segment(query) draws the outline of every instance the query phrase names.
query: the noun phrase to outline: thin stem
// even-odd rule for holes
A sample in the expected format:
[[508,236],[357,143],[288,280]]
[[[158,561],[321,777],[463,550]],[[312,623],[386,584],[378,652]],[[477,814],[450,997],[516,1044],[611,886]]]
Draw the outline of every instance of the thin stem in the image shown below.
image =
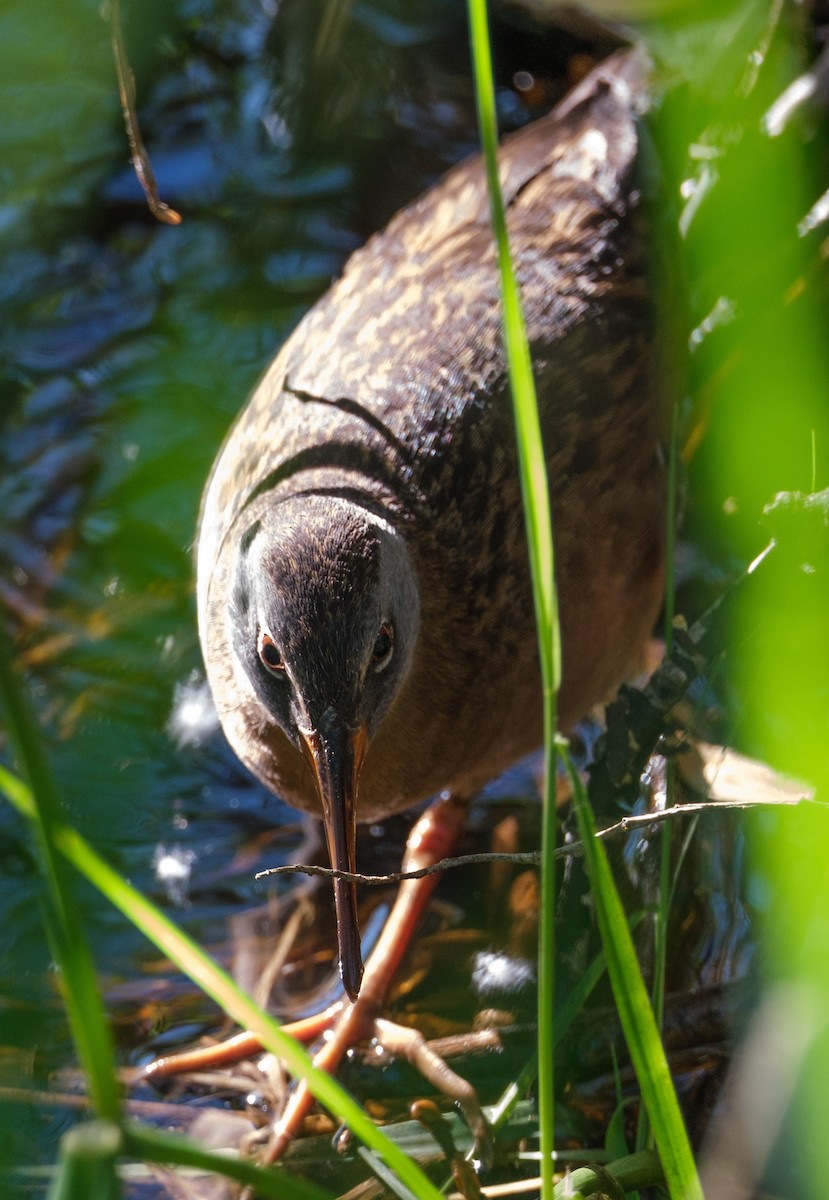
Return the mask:
[[541,665],[546,776],[542,831],[541,913],[539,955],[539,1105],[542,1193],[543,1200],[553,1200],[554,1109],[553,1070],[554,931],[556,817],[555,800],[555,734],[557,715],[557,695],[561,672],[561,651],[557,599],[555,588],[552,523],[543,444],[529,348],[518,287],[509,250],[506,217],[498,174],[497,135],[491,50],[485,0],[468,0],[468,6],[479,125],[488,181],[492,222],[496,241],[501,280],[506,357],[514,410],[519,471],[524,508]]

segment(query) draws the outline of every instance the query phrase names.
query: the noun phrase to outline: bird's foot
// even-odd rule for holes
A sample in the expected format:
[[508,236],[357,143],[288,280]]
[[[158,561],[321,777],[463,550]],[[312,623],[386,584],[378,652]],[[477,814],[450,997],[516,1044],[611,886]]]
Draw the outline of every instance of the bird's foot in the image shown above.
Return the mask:
[[[419,918],[439,877],[432,875],[402,883],[386,924],[367,963],[358,999],[344,1008],[327,1040],[314,1059],[315,1067],[333,1072],[349,1049],[358,1042],[373,1039],[380,1047],[406,1058],[437,1090],[459,1104],[474,1136],[477,1158],[487,1162],[491,1156],[490,1134],[474,1089],[445,1063],[419,1033],[381,1018],[379,1014],[387,992]],[[416,871],[434,865],[452,852],[465,822],[468,803],[452,795],[444,795],[426,810],[409,834],[402,871]],[[268,1164],[277,1160],[297,1133],[314,1100],[304,1081],[300,1082],[289,1100],[284,1113],[274,1128],[263,1157]]]
[[[409,1061],[439,1092],[458,1103],[474,1136],[477,1158],[486,1163],[492,1155],[488,1128],[474,1089],[448,1066],[418,1032],[397,1025],[379,1016],[391,982],[406,951],[417,922],[440,876],[434,874],[402,883],[391,912],[366,966],[360,993],[354,1002],[341,1001],[319,1014],[283,1027],[285,1031],[308,1045],[325,1033],[329,1035],[314,1059],[316,1068],[332,1073],[352,1046],[373,1039],[378,1046]],[[432,866],[452,853],[466,819],[467,803],[454,796],[445,795],[426,810],[409,834],[402,870],[413,871]],[[262,1045],[256,1036],[245,1031],[216,1046],[204,1047],[155,1060],[144,1069],[144,1078],[154,1081],[181,1073],[223,1067],[262,1051]],[[304,1081],[298,1082],[280,1118],[271,1129],[263,1157],[266,1163],[275,1162],[298,1133],[315,1100]]]
[[[314,1058],[314,1066],[329,1073],[333,1071],[354,1043],[371,1039],[379,1049],[402,1058],[415,1068],[439,1093],[459,1106],[473,1136],[475,1158],[485,1166],[491,1165],[493,1154],[491,1134],[474,1087],[454,1071],[418,1031],[378,1017],[372,1019],[367,1037],[364,1023],[368,1013],[359,1012],[361,996],[343,1012],[325,1045]],[[297,1135],[314,1102],[313,1096],[303,1079],[292,1094],[281,1117],[272,1128],[260,1158],[262,1164],[271,1164],[277,1161]]]

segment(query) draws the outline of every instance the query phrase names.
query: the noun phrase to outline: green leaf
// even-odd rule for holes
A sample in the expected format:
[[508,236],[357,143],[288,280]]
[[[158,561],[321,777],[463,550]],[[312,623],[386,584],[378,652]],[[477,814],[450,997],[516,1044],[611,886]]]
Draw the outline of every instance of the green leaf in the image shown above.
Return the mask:
[[554,941],[556,805],[555,735],[557,715],[557,695],[561,677],[561,650],[557,596],[555,591],[553,533],[546,467],[530,352],[519,292],[509,250],[506,220],[498,173],[497,138],[492,61],[485,0],[468,0],[468,8],[480,134],[489,188],[491,213],[500,269],[506,356],[514,413],[519,469],[531,571],[541,668],[546,781],[542,821],[538,1013],[539,1041],[538,1074],[542,1192],[544,1200],[549,1200],[553,1190],[554,1111],[553,1063],[554,1059],[553,1019],[555,946]]
[[[33,822],[38,858],[44,883],[43,903],[45,923],[52,953],[59,971],[59,982],[75,1044],[87,1079],[93,1106],[100,1117],[114,1122],[120,1118],[120,1090],[117,1080],[114,1041],[105,1013],[92,955],[72,893],[66,869],[57,852],[56,832],[60,829],[61,808],[57,790],[34,715],[13,671],[5,640],[0,637],[0,702],[5,710],[10,738],[29,786],[18,780],[7,795],[13,801],[22,799],[26,814]],[[11,774],[3,769],[2,779]]]
[[570,758],[566,742],[561,738],[560,749],[572,786],[574,808],[584,849],[584,861],[590,884],[610,980],[625,1037],[639,1084],[672,1200],[702,1200],[703,1194],[657,1025],[637,959],[630,931],[603,846],[596,837],[596,826],[584,786]]
[[[403,1153],[366,1115],[358,1103],[328,1074],[315,1068],[308,1051],[288,1035],[227,976],[200,947],[178,928],[154,905],[113,870],[73,828],[63,825],[52,829],[53,845],[156,945],[236,1022],[256,1035],[266,1049],[278,1056],[297,1077],[305,1079],[316,1098],[350,1128],[354,1135],[377,1152],[387,1164],[414,1193],[429,1200],[438,1200],[440,1194],[416,1164]],[[31,801],[5,769],[0,768],[0,786],[25,815],[32,816]]]

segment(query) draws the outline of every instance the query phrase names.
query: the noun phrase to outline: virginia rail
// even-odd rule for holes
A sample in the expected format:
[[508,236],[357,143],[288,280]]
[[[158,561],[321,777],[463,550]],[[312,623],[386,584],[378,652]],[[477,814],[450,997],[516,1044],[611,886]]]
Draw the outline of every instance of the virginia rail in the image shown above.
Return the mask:
[[[499,282],[482,161],[477,156],[456,168],[351,257],[342,277],[310,312],[280,351],[222,446],[203,500],[198,550],[198,617],[207,673],[223,728],[240,758],[268,786],[293,805],[323,817],[333,866],[354,871],[355,820],[374,820],[447,789],[467,796],[541,742],[541,704],[537,646],[501,324]],[[646,65],[637,51],[621,51],[594,70],[556,110],[505,140],[499,157],[512,251],[525,307],[552,490],[563,651],[559,721],[566,730],[632,669],[661,604],[665,481],[662,452],[662,405],[637,164],[637,112],[644,107]],[[335,893],[343,981],[352,999],[359,990],[362,970],[353,885],[338,880]]]

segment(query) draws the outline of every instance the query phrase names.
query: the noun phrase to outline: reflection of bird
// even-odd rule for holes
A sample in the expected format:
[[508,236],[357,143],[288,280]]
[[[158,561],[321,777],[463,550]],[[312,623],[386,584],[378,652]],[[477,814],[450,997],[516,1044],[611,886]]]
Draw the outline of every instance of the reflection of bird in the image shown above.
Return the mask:
[[[502,339],[499,285],[482,164],[477,157],[457,168],[351,258],[343,277],[307,316],[280,352],[223,446],[204,497],[198,555],[200,630],[208,674],[223,727],[240,757],[271,788],[293,804],[323,816],[333,865],[354,870],[354,822],[400,810],[446,787],[468,795],[540,741],[540,693],[536,639]],[[634,111],[642,94],[643,61],[626,50],[592,73],[556,111],[505,141],[500,161],[512,250],[523,293],[552,485],[564,662],[559,721],[566,728],[628,673],[655,619],[661,593],[664,489],[652,320],[633,167],[638,147]],[[342,972],[349,995],[359,990],[361,967],[353,885],[335,883]]]

